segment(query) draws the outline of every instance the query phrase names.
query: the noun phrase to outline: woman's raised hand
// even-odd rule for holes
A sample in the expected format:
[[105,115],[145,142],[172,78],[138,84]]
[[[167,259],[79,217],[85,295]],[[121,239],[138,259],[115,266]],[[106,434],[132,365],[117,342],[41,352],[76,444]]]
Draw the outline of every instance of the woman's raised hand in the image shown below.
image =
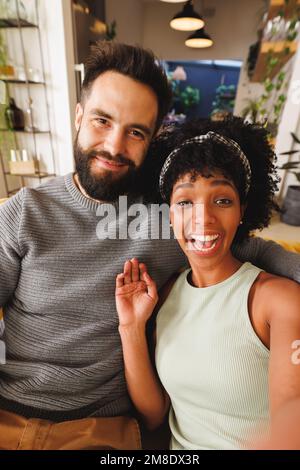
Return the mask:
[[116,305],[119,317],[119,322],[120,326],[140,326],[144,327],[147,321],[150,317],[158,300],[157,288],[155,283],[147,272],[146,264],[140,263],[134,257],[131,261],[125,261],[123,273],[117,275],[116,280],[116,288],[115,292],[116,300]]

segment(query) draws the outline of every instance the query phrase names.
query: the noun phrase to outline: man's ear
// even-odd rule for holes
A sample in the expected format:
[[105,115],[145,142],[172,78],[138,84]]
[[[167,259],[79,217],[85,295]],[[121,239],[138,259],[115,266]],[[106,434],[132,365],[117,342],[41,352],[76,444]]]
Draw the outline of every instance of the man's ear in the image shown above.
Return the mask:
[[75,113],[75,126],[77,133],[79,129],[81,124],[83,113],[83,108],[81,104],[82,103],[77,103]]

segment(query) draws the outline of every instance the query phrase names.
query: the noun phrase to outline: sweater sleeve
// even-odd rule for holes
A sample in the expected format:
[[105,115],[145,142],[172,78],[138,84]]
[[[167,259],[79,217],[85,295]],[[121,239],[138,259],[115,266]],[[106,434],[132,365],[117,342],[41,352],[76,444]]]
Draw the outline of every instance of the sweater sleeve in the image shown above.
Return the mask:
[[242,262],[249,261],[253,264],[273,274],[289,278],[294,280],[300,283],[300,255],[286,250],[274,241],[267,241],[257,237],[251,237],[250,239],[243,242],[244,243],[233,245],[232,250],[233,254]]
[[0,307],[3,307],[14,292],[17,286],[20,272],[21,262],[21,252],[18,240],[19,229],[22,212],[23,189],[5,203],[0,206]]

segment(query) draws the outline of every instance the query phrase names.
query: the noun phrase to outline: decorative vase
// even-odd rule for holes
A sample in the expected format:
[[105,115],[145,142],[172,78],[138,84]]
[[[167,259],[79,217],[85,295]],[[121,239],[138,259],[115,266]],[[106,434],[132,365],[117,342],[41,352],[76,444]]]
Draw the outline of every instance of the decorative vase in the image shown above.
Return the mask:
[[9,98],[9,106],[6,108],[5,113],[6,120],[8,128],[14,130],[24,130],[25,126],[24,117],[23,111],[19,108],[17,107],[13,98]]
[[284,200],[282,208],[281,221],[287,224],[296,226],[300,226],[300,185],[292,185],[288,187],[287,193]]

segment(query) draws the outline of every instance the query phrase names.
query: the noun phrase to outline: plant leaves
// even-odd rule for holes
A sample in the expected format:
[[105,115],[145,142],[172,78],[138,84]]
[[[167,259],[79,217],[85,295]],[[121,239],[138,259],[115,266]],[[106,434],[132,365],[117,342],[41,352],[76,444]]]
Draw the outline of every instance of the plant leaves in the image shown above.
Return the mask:
[[300,144],[300,140],[294,132],[291,132],[291,134],[293,138],[294,141]]
[[281,152],[280,155],[292,155],[297,153],[300,152],[300,148],[299,150],[292,150],[284,152]]

